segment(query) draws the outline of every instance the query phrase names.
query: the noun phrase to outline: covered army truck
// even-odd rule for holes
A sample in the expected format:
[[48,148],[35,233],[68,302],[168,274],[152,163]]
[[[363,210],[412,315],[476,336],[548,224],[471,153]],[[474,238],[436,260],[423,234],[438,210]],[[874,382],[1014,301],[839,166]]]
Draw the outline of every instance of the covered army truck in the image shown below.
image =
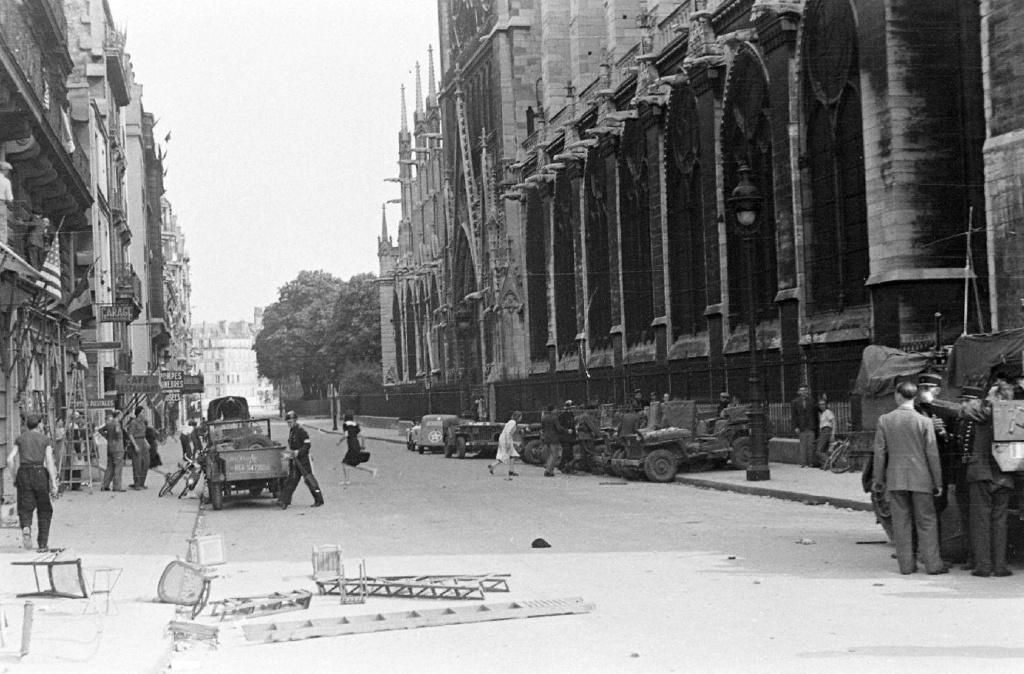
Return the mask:
[[[942,407],[954,409],[960,390],[966,386],[988,386],[993,372],[999,369],[1021,373],[1024,350],[1024,328],[998,333],[960,336],[952,347],[924,352],[906,352],[883,346],[872,345],[865,348],[854,392],[860,401],[859,425],[869,435],[876,429],[878,417],[896,408],[893,392],[900,381],[916,381],[919,374],[929,372],[942,375],[943,383],[940,399],[947,402]],[[944,558],[956,562],[966,559],[970,551],[967,523],[963,521],[957,489],[947,489],[938,503],[940,524],[940,548]],[[1008,545],[1010,557],[1019,558],[1024,554],[1024,524],[1021,519],[1020,488],[1024,483],[1024,472],[1016,472],[1018,488],[1011,502],[1011,511],[1008,520]],[[1007,402],[995,406],[995,449],[1020,453],[1024,446],[1002,447],[1001,438],[1012,443],[1016,436],[1008,431],[1011,420],[1024,422],[1024,409],[1019,410],[1020,418],[1013,416],[1019,404]],[[877,520],[892,539],[891,513],[885,496],[871,492],[873,461],[868,461],[862,477],[863,488],[871,497]],[[949,485],[963,451],[951,440],[947,446],[940,446],[944,485]],[[1014,433],[1024,433],[1023,426]]]

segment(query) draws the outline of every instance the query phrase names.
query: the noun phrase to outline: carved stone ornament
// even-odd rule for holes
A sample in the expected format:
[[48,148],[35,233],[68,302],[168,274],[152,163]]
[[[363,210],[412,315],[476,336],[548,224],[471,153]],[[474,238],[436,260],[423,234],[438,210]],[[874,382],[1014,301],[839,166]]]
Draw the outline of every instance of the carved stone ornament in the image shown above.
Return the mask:
[[712,66],[721,66],[725,64],[725,53],[724,48],[717,40],[712,22],[713,14],[707,10],[707,0],[695,0],[695,11],[691,12],[687,55],[683,62],[684,69],[688,71],[693,67],[699,64],[704,64]]
[[756,21],[766,15],[772,15],[776,16],[787,15],[794,15],[798,17],[802,14],[805,4],[804,0],[755,0],[751,8],[750,17],[752,22]]

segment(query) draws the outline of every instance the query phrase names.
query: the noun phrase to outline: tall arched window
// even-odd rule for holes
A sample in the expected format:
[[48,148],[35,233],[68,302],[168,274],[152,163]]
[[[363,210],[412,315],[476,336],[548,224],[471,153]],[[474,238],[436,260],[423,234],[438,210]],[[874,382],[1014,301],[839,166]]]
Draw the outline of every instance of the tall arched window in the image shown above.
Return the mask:
[[732,326],[747,322],[747,285],[752,281],[755,320],[770,320],[776,316],[774,300],[778,287],[776,244],[776,227],[774,213],[771,126],[767,78],[762,64],[756,52],[748,44],[740,47],[730,69],[722,126],[724,196],[727,200],[738,183],[738,166],[745,163],[751,170],[751,179],[764,199],[758,221],[759,229],[747,259],[746,242],[734,232],[732,212],[727,212],[727,253],[730,322]]
[[692,334],[706,329],[707,286],[703,215],[703,193],[701,175],[699,126],[696,99],[689,87],[684,85],[673,88],[670,99],[666,133],[668,263],[672,338],[676,339],[685,334]]
[[559,173],[555,183],[554,240],[559,244],[553,247],[554,285],[554,295],[557,349],[560,356],[576,350],[577,318],[575,251],[576,222],[578,221],[578,197],[568,170]]
[[613,183],[615,165],[613,158],[605,148],[598,147],[590,150],[587,158],[585,173],[587,222],[585,243],[587,248],[587,279],[588,297],[584,306],[589,322],[588,340],[592,349],[609,348],[613,342],[610,333],[612,325],[611,295],[612,285],[609,237],[609,215],[615,194],[609,188]]
[[418,325],[416,306],[414,300],[414,292],[412,286],[406,290],[406,305],[405,309],[406,321],[405,325],[406,333],[406,352],[408,356],[408,374],[410,379],[414,379],[418,373],[418,366],[416,336]]
[[402,302],[396,288],[393,297],[392,323],[394,334],[394,340],[396,355],[397,380],[400,382],[405,379],[404,354],[404,348],[402,328]]
[[621,140],[619,163],[621,213],[620,219],[624,326],[627,345],[642,343],[653,338],[654,303],[650,213],[651,173],[647,155],[647,132],[638,119],[626,122]]
[[870,297],[864,284],[869,272],[869,259],[857,40],[855,19],[849,0],[814,0],[808,5],[803,28],[804,97],[806,136],[810,191],[809,212],[805,213],[805,254],[810,312],[840,311],[849,306],[866,304]]
[[527,293],[529,312],[529,332],[530,356],[533,361],[547,360],[548,320],[548,301],[547,296],[548,278],[546,260],[546,229],[547,219],[544,212],[544,202],[537,189],[527,190],[526,216],[526,247]]

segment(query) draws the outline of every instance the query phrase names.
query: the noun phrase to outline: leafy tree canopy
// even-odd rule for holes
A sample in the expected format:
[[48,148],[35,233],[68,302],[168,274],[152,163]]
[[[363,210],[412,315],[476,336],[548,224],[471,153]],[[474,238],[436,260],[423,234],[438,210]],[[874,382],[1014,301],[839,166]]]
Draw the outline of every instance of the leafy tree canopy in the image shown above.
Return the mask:
[[291,376],[297,376],[302,386],[304,399],[324,398],[331,383],[337,384],[343,379],[346,369],[356,364],[374,364],[378,370],[381,358],[379,312],[375,274],[359,274],[345,282],[324,271],[301,271],[296,279],[284,285],[279,291],[279,300],[265,308],[263,328],[255,340],[258,369],[261,375],[278,383]]

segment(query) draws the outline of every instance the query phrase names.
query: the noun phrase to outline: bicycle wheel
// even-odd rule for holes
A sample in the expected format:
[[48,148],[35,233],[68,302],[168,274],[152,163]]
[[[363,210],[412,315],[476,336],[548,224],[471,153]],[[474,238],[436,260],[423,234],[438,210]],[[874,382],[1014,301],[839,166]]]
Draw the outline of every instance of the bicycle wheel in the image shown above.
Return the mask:
[[850,471],[852,467],[852,463],[849,451],[849,441],[837,441],[839,446],[835,449],[830,457],[828,464],[831,471],[836,474],[842,474]]
[[172,474],[165,475],[165,482],[158,493],[158,497],[161,497],[171,492],[172,490],[185,474],[185,468],[180,468]]
[[184,497],[196,487],[199,481],[201,474],[201,470],[195,470],[195,469],[189,472],[189,473],[182,491],[178,497],[180,499]]

